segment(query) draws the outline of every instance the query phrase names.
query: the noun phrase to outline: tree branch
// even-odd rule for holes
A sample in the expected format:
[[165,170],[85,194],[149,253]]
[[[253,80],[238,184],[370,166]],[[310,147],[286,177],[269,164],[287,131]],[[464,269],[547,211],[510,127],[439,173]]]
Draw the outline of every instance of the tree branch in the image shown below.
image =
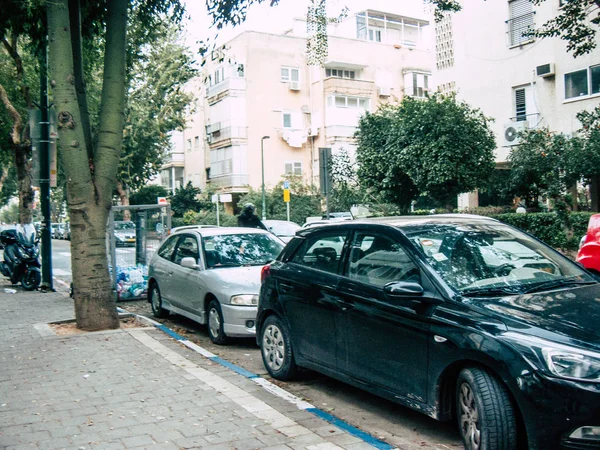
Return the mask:
[[9,114],[13,120],[13,125],[11,134],[11,138],[14,145],[20,145],[21,141],[21,133],[23,124],[21,115],[19,113],[14,107],[11,102],[4,87],[0,83],[0,100],[7,110]]
[[98,145],[94,157],[94,181],[96,189],[97,202],[110,207],[122,146],[125,103],[127,24],[128,3],[121,0],[107,0],[106,35],[103,82],[98,140]]
[[24,72],[23,63],[21,58],[18,52],[17,47],[18,37],[13,35],[11,39],[11,43],[9,43],[5,36],[2,36],[2,43],[9,54],[13,60],[15,64],[17,73],[17,82],[22,95],[29,109],[32,105],[29,87],[25,85],[24,80]]
[[87,99],[83,66],[81,28],[80,0],[69,0],[69,14],[71,30],[71,39],[73,51],[73,59],[75,84],[81,117],[81,125],[83,129],[88,157],[92,161],[94,152],[92,134]]

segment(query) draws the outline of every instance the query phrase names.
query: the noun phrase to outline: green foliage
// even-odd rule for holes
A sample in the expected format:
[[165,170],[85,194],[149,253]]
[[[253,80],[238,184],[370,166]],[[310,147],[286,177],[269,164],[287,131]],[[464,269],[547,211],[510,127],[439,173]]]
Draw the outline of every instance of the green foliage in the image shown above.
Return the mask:
[[485,185],[494,168],[495,138],[489,126],[489,120],[478,110],[463,102],[458,102],[455,97],[436,94],[424,100],[407,97],[397,106],[387,106],[372,114],[367,114],[361,118],[357,135],[358,143],[357,158],[359,165],[358,175],[362,185],[371,190],[378,190],[383,198],[397,204],[403,209],[407,209],[412,199],[416,198],[418,193],[425,194],[444,204],[451,204],[459,193],[472,191]]
[[199,188],[194,187],[190,180],[185,187],[180,187],[175,190],[175,194],[170,197],[171,208],[175,217],[182,217],[188,211],[200,211],[202,204],[198,197],[201,192]]
[[[215,210],[203,210],[199,212],[191,211],[186,212],[183,217],[183,223],[186,225],[217,225],[217,218]],[[237,226],[237,217],[221,210],[219,216],[219,226]]]
[[570,213],[563,217],[555,213],[537,213],[517,214],[515,213],[495,215],[491,216],[505,223],[523,230],[533,235],[547,244],[555,248],[565,250],[577,250],[580,238],[586,233],[589,218],[594,213],[586,212],[579,212],[577,213]]
[[4,207],[0,212],[0,219],[3,223],[12,224],[19,222],[19,207],[18,203],[13,202]]
[[[285,176],[290,182],[290,220],[301,225],[305,222],[306,217],[322,215],[321,201],[321,197],[317,190],[311,186],[303,184],[302,178],[298,176]],[[283,199],[283,179],[271,190],[265,192],[266,215],[266,219],[287,220],[286,205]],[[255,205],[257,210],[256,214],[262,218],[262,195],[261,191],[250,190],[250,192],[239,199],[238,208],[242,208],[244,204],[251,203]]]
[[365,202],[365,196],[359,187],[356,165],[351,159],[349,154],[345,149],[341,149],[338,153],[334,154],[330,160],[329,169],[331,184],[329,199],[329,205],[330,211],[350,211],[350,208],[354,205],[360,204]]
[[130,195],[129,198],[130,205],[142,205],[157,204],[157,197],[168,197],[169,193],[163,186],[157,185],[148,185],[143,187],[142,187],[135,192]]

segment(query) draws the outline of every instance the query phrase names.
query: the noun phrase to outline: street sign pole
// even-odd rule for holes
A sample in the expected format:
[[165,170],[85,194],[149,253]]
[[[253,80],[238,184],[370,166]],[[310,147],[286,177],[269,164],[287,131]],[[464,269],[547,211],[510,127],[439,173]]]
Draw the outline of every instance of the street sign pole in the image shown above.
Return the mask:
[[216,194],[212,195],[212,200],[216,205],[216,214],[217,226],[220,226],[220,217],[219,198],[219,194]]
[[47,17],[44,11],[44,24],[42,38],[42,53],[40,59],[40,104],[41,118],[40,122],[41,128],[40,151],[40,192],[42,219],[41,233],[42,251],[42,289],[53,291],[52,262],[51,254],[52,250],[51,231],[50,184],[50,130],[48,96],[48,76],[47,72],[48,68],[47,37]]
[[290,203],[288,202],[286,203],[287,221],[290,221]]

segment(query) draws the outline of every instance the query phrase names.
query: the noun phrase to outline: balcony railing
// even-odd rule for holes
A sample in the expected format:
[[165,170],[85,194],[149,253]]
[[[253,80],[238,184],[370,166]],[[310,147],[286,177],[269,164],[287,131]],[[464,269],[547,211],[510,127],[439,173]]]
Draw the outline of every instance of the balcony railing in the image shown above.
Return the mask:
[[357,131],[357,127],[353,126],[343,125],[331,125],[325,127],[325,138],[338,137],[353,138],[356,131]]
[[184,165],[185,157],[184,153],[170,153],[164,158],[163,167],[178,166],[182,166]]
[[212,177],[208,180],[211,186],[219,188],[229,188],[244,187],[248,185],[248,174],[230,174],[214,177]]
[[209,144],[213,144],[224,140],[231,139],[247,139],[247,127],[228,126],[230,127],[219,128],[219,130],[211,133],[207,133],[207,140]]
[[228,90],[246,90],[246,79],[239,77],[230,77],[219,83],[210,87],[206,91],[206,97],[208,98],[213,97],[219,94]]
[[534,39],[530,34],[534,29],[534,18],[535,12],[529,12],[513,18],[506,21],[509,46],[515,46],[530,42]]
[[335,93],[344,93],[344,95],[363,96],[370,96],[375,92],[376,88],[375,83],[371,81],[352,79],[333,77],[329,77],[324,79],[324,90],[326,94]]
[[527,122],[527,128],[537,128],[541,120],[541,113],[530,113],[528,114],[520,114],[516,116],[510,118],[510,122]]

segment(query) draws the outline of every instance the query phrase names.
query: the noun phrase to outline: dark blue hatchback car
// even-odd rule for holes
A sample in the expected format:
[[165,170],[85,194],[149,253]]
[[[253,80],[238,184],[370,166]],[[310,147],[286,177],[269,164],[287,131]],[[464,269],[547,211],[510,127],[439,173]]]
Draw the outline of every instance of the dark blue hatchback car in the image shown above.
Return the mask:
[[292,378],[299,367],[310,368],[392,400],[440,420],[456,420],[466,450],[556,449],[600,448],[600,285],[581,267],[529,235],[492,219],[463,215],[441,215],[423,217],[391,218],[336,223],[299,231],[275,261],[263,269],[257,323],[257,339],[266,368],[273,377],[283,380]]

